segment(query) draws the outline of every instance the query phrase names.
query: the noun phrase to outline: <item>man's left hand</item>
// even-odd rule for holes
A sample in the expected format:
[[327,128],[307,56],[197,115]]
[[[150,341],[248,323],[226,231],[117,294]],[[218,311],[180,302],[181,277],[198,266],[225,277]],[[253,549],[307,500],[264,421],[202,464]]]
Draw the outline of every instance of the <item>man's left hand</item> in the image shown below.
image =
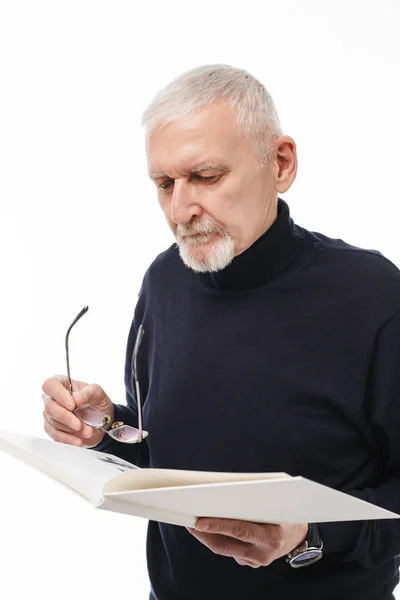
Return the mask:
[[214,518],[198,518],[195,524],[195,528],[187,528],[189,532],[212,551],[217,554],[234,558],[237,563],[255,568],[268,565],[278,558],[285,556],[304,541],[307,535],[308,524],[286,524],[282,525],[264,524],[259,524],[238,520]]

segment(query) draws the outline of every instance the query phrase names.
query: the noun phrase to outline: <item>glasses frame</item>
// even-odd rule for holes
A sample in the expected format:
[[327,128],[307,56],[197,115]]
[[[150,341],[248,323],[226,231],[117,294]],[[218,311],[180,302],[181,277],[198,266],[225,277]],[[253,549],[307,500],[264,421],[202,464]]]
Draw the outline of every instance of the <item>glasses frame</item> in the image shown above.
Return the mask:
[[[114,439],[123,443],[138,443],[142,442],[144,438],[148,436],[148,432],[143,430],[142,419],[142,411],[140,387],[137,366],[137,357],[140,345],[142,341],[145,332],[142,323],[139,327],[133,351],[133,376],[134,380],[138,413],[138,423],[139,439],[132,441],[128,441],[123,439],[119,439],[110,434],[110,430],[116,430],[128,427],[137,429],[125,424],[123,421],[118,421],[112,422],[111,416],[99,411],[103,418],[103,422],[102,426],[89,425],[95,428],[99,428],[109,435]],[[74,319],[68,329],[66,334],[65,341],[67,372],[69,390],[72,396],[72,381],[70,373],[69,348],[69,336],[73,327],[81,318],[88,311],[89,307],[85,306]],[[86,422],[75,412],[91,405],[84,405],[73,410],[74,414],[83,422]],[[91,410],[97,410],[93,406]],[[109,425],[109,429],[104,428]]]

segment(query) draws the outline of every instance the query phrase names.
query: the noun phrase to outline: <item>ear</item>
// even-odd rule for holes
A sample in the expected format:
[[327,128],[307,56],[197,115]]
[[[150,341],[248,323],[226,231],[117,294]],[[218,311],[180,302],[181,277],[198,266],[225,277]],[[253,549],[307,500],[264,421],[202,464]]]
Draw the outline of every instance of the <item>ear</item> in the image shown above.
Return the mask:
[[297,174],[297,158],[296,145],[293,139],[288,136],[283,136],[274,141],[275,150],[274,153],[274,163],[276,178],[276,191],[279,193],[284,193],[290,188]]

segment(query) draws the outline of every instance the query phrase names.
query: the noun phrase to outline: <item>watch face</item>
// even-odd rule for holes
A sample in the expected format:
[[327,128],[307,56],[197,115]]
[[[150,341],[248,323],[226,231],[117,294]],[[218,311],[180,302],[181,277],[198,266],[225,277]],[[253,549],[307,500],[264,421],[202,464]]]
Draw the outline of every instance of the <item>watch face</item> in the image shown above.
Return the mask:
[[293,566],[301,566],[315,561],[322,557],[322,551],[318,549],[310,549],[300,554],[292,559],[291,564]]
[[298,563],[298,562],[309,561],[307,560],[312,559],[316,556],[320,554],[321,553],[317,550],[308,550],[295,558],[295,562]]

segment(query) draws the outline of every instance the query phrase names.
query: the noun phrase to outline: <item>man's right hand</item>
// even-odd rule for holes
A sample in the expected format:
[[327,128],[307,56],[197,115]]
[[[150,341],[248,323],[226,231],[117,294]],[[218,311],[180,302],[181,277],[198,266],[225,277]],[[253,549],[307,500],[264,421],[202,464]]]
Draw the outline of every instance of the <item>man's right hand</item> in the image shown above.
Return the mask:
[[110,416],[113,421],[114,409],[113,403],[104,391],[99,385],[72,380],[72,395],[69,391],[68,377],[64,375],[55,375],[45,381],[42,386],[44,406],[43,414],[44,418],[44,428],[49,437],[58,442],[79,446],[94,447],[101,441],[106,434],[101,430],[82,423],[72,411],[85,404],[89,404]]

